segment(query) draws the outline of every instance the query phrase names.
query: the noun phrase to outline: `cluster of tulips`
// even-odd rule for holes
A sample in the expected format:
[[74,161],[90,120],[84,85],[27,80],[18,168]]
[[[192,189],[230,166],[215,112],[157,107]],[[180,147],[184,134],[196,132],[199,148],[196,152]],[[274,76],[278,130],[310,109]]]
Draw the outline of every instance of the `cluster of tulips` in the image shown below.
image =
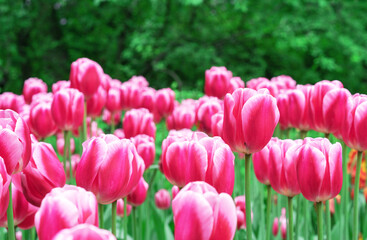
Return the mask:
[[[322,80],[314,85],[299,85],[289,76],[253,79],[245,83],[224,67],[213,67],[205,72],[205,95],[198,100],[186,99],[180,103],[175,100],[175,92],[169,88],[157,90],[151,88],[143,76],[135,76],[124,83],[105,74],[100,64],[82,57],[71,64],[70,80],[54,82],[51,93],[42,79],[32,78],[25,81],[22,96],[8,92],[0,94],[0,176],[0,226],[7,228],[8,239],[20,238],[15,229],[36,229],[37,234],[29,230],[26,239],[55,240],[64,239],[116,239],[116,215],[124,218],[123,239],[128,239],[127,216],[146,201],[150,201],[148,193],[158,169],[172,186],[171,193],[163,188],[155,193],[154,202],[158,209],[168,209],[172,206],[175,239],[233,239],[242,228],[246,233],[246,239],[269,239],[278,234],[279,226],[282,238],[298,239],[302,215],[306,220],[313,211],[312,201],[316,209],[318,240],[324,239],[324,228],[327,239],[331,239],[331,212],[336,211],[333,200],[336,196],[341,206],[340,239],[349,239],[350,230],[354,240],[359,238],[358,213],[358,196],[353,198],[353,219],[352,232],[348,223],[349,180],[347,172],[346,146],[351,147],[356,158],[351,169],[355,196],[359,193],[362,156],[367,147],[367,96],[359,94],[352,95],[339,81]],[[255,201],[266,202],[266,208],[254,209],[253,188],[261,186],[254,182],[253,173],[263,186],[267,196]],[[156,146],[157,124],[164,120],[169,131],[159,148],[160,157],[156,159]],[[282,209],[271,224],[272,201],[281,197],[287,200],[287,209]],[[254,217],[263,216],[266,223],[256,237],[252,224]],[[304,239],[312,239],[311,223],[304,220],[302,224]],[[309,138],[306,133],[311,130],[324,134],[324,138]],[[106,227],[105,209],[111,209],[110,227]],[[140,239],[137,224],[134,220],[133,239]],[[110,125],[109,132],[102,130],[99,119]],[[58,137],[55,146],[44,141],[53,136]],[[289,131],[300,135],[295,140],[289,139]],[[323,227],[323,203],[326,208],[326,223]],[[148,182],[144,179],[146,171],[153,171]],[[330,143],[331,134],[340,141]],[[240,171],[241,161],[245,161],[244,172]],[[238,184],[239,179],[244,179],[244,189]],[[296,214],[293,206],[296,199]],[[81,154],[75,153],[77,147]]]

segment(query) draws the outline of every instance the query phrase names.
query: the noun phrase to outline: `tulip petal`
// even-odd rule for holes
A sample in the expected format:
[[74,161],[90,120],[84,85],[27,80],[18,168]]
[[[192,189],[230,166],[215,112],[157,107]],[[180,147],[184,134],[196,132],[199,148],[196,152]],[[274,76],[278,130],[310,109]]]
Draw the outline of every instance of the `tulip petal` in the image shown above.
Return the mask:
[[18,163],[22,158],[23,146],[23,145],[17,135],[12,131],[8,129],[1,129],[0,132],[0,157],[2,157],[4,161],[6,168],[7,172],[9,175],[13,174]]

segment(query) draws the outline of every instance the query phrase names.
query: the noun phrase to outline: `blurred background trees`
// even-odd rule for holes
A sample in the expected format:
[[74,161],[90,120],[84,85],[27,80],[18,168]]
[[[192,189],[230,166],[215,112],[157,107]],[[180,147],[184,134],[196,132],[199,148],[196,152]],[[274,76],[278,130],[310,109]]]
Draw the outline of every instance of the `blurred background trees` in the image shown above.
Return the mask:
[[50,85],[57,80],[69,79],[70,63],[80,57],[88,57],[100,63],[105,72],[122,81],[128,80],[132,75],[144,75],[154,88],[167,87],[203,90],[205,70],[214,65],[223,65],[246,81],[252,78],[263,76],[269,78],[283,74],[292,76],[299,83],[314,83],[323,79],[340,80],[353,92],[367,92],[367,2],[362,0],[234,0],[230,1],[218,0],[63,0],[0,0],[0,92],[9,91],[21,93],[23,81],[29,77],[39,77]]

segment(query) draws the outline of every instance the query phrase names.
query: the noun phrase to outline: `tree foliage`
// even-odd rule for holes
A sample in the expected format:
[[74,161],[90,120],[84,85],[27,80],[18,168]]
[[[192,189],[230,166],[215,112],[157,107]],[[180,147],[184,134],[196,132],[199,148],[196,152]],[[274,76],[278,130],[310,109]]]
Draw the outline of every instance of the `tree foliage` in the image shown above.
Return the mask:
[[167,86],[202,89],[204,81],[204,71],[214,65],[223,65],[245,80],[261,76],[270,77],[282,74],[290,75],[300,83],[314,83],[323,79],[340,79],[352,92],[367,92],[366,80],[367,62],[367,5],[366,1],[350,0],[263,0],[259,1],[247,0],[226,1],[222,0],[74,0],[0,0],[0,91],[10,91],[21,92],[23,81],[29,77],[40,77],[50,85],[57,80],[68,79],[71,62],[80,57],[88,57],[100,63],[105,71],[114,78],[124,81],[135,75],[145,75],[155,88]]

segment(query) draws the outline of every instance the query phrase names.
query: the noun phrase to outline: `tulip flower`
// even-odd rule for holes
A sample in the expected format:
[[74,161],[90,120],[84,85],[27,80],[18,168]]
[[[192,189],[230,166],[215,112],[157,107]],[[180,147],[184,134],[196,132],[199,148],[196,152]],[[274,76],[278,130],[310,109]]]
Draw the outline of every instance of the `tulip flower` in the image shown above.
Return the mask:
[[194,126],[195,122],[195,105],[182,104],[180,105],[175,107],[172,113],[167,117],[166,121],[166,125],[169,130],[176,129],[176,130],[183,129],[185,128],[190,129]]
[[33,95],[34,95],[38,93],[47,93],[47,84],[40,79],[36,78],[30,78],[24,81],[23,92],[24,99],[27,104],[31,104]]
[[[29,126],[33,134],[35,134],[37,137],[42,139],[52,135],[55,134],[58,129],[58,128],[52,116],[51,110],[52,98],[44,98],[43,101],[39,100],[33,101],[33,103],[30,108],[29,119],[30,126],[29,124]],[[35,95],[33,99],[37,96]]]
[[157,91],[156,90],[155,97],[154,116],[154,120],[157,124],[161,119],[166,117],[170,114],[171,114],[174,108],[175,103],[175,93],[172,89],[168,88],[164,88]]
[[272,230],[273,236],[276,237],[278,233],[279,229],[279,222],[277,217],[275,217],[274,220]]
[[49,193],[46,196],[42,202],[40,207],[35,216],[35,224],[37,233],[40,240],[46,240],[51,239],[60,231],[67,228],[71,228],[79,224],[86,223],[98,226],[98,212],[97,201],[94,194],[85,190],[85,189],[75,186],[70,185],[66,185],[62,188],[55,188]]
[[125,135],[126,138],[130,138],[140,134],[145,134],[155,138],[156,131],[156,127],[153,120],[153,116],[147,109],[141,108],[139,109],[133,109],[126,112],[123,121],[123,127]]
[[[63,156],[64,154],[65,143],[65,139],[63,134],[57,134],[57,139],[56,144],[57,150],[59,154],[59,155]],[[75,151],[75,142],[73,138],[70,138],[70,154],[73,154]]]
[[132,76],[127,82],[131,83],[137,86],[142,88],[150,86],[149,85],[149,83],[144,76]]
[[[38,209],[38,207],[34,206],[28,202],[24,195],[20,186],[20,174],[15,174],[17,175],[13,175],[12,192],[13,210],[14,222],[14,226],[15,226],[22,229],[28,229],[34,226],[34,217]],[[0,226],[3,227],[8,227],[7,216],[5,213],[0,219]]]
[[5,92],[1,94],[0,95],[0,109],[4,110],[9,109],[14,111],[18,113],[22,112],[23,108],[23,107],[25,104],[24,98],[21,94],[20,96],[15,94],[11,92]]
[[[120,97],[120,89],[116,87],[111,87],[107,93],[106,108],[107,110],[111,112],[112,116],[115,113],[120,111],[121,110]],[[115,125],[114,118],[111,118],[111,125],[112,127],[111,132],[113,132],[115,128]]]
[[179,191],[179,188],[177,186],[173,186],[171,190],[172,198],[173,200],[175,198]]
[[134,188],[138,183],[144,170],[144,163],[142,159],[138,154],[135,147],[132,142],[126,139],[121,140],[111,134],[110,134],[99,137],[94,137],[83,144],[83,153],[76,171],[76,181],[77,185],[93,192],[96,196],[99,203],[104,204],[108,204],[114,202],[120,198],[126,197]]
[[54,94],[60,90],[66,88],[70,88],[70,81],[63,80],[59,80],[61,81],[58,81],[52,85],[52,93]]
[[40,206],[41,202],[47,193],[49,193],[53,188],[60,187],[64,187],[66,180],[65,175],[63,167],[58,158],[51,144],[46,143],[42,142],[36,142],[32,144],[32,156],[28,165],[21,174],[22,190],[26,199],[32,204],[36,206]]
[[185,186],[176,196],[172,203],[173,214],[175,227],[175,240],[188,239],[206,239],[211,240],[218,239],[225,240],[233,239],[236,229],[236,209],[233,200],[228,194],[224,193],[218,194],[214,188],[204,182],[192,182]]
[[171,198],[169,192],[165,189],[160,189],[159,191],[155,193],[155,205],[160,209],[168,209],[170,206]]
[[71,64],[70,79],[71,84],[71,88],[75,88],[84,94],[85,98],[88,99],[95,93],[96,93],[104,75],[103,70],[99,64],[87,58],[79,58]]
[[246,82],[246,87],[249,88],[256,90],[258,89],[257,86],[258,85],[263,82],[267,82],[270,80],[264,77],[260,77],[258,78],[250,79],[250,80]]
[[7,173],[5,164],[3,159],[0,155],[0,203],[1,201],[0,208],[0,216],[6,215],[6,213],[9,201],[9,186],[11,183],[11,178]]
[[108,74],[104,73],[102,78],[101,79],[100,86],[107,92],[111,86],[111,83],[112,79]]
[[277,97],[280,92],[278,88],[278,85],[276,83],[269,81],[263,81],[261,82],[257,85],[255,90],[266,89],[268,90],[270,94],[274,97]]
[[121,101],[120,101],[122,109],[124,110],[128,110],[132,108],[138,108],[139,104],[138,98],[136,96],[140,94],[142,88],[134,84],[127,82],[126,82],[122,84],[120,88],[121,94],[120,93],[121,99]]
[[[235,197],[235,202],[237,214],[237,229],[246,229],[246,201],[245,196],[239,196]],[[251,223],[253,220],[253,213],[251,210]]]
[[54,236],[53,240],[66,240],[64,239],[73,240],[87,240],[91,239],[106,240],[116,240],[116,238],[112,233],[107,230],[101,229],[93,225],[89,224],[80,224],[68,229],[64,229],[60,231]]
[[295,80],[292,77],[284,75],[282,75],[275,77],[271,78],[271,80],[269,80],[277,85],[279,90],[288,89],[295,89],[297,84]]
[[119,138],[120,139],[124,139],[125,137],[125,135],[123,129],[116,129],[113,134]]
[[213,66],[208,70],[205,71],[205,91],[204,89],[205,94],[209,96],[213,96],[217,97],[221,99],[225,96],[229,89],[230,81],[231,80],[233,75],[232,72],[227,70],[226,67],[217,67]]
[[[112,114],[111,113],[111,112],[106,109],[104,109],[102,116],[103,121],[106,123],[110,125],[111,125],[113,121],[115,125],[118,125],[121,121],[121,111],[116,112]],[[112,122],[112,118],[114,119]]]
[[240,88],[244,88],[245,87],[245,83],[244,82],[240,77],[232,77],[229,84],[228,89],[228,93],[233,93],[236,89]]
[[319,239],[323,239],[322,226],[322,206],[321,208],[322,201],[325,201],[335,197],[341,190],[343,178],[342,169],[342,149],[340,143],[333,144],[332,145],[328,139],[318,138],[314,139],[310,138],[305,138],[303,145],[298,148],[296,156],[297,158],[297,175],[299,186],[303,196],[310,201],[316,202],[318,214],[318,230]]
[[127,201],[132,205],[135,207],[141,205],[145,200],[147,195],[147,191],[149,187],[148,183],[145,181],[143,177],[141,177],[141,178],[136,186],[133,190],[127,197]]
[[198,129],[205,132],[211,135],[212,120],[212,116],[217,113],[222,111],[223,109],[223,105],[221,101],[218,98],[214,97],[203,97],[198,100],[198,102],[196,108],[196,121],[198,124]]
[[130,139],[131,140],[135,146],[139,155],[141,156],[144,161],[145,165],[145,169],[147,169],[153,164],[155,157],[155,143],[154,138],[144,134],[140,134]]
[[84,97],[82,93],[75,89],[68,88],[70,89],[63,89],[55,93],[54,98],[52,102],[51,108],[51,112],[54,120],[57,126],[61,129],[65,131],[70,131],[77,128],[81,126],[83,122],[84,108]]
[[[124,211],[125,211],[124,205],[124,201],[123,199],[119,199],[118,201],[117,199],[117,215],[121,217],[124,217],[125,215]],[[127,205],[126,212],[126,216],[129,216],[130,215],[132,210],[132,206],[129,204],[125,204]]]
[[102,110],[106,103],[107,98],[107,94],[103,87],[101,86],[100,86],[97,91],[92,97],[87,100],[87,116],[94,118],[96,118],[100,116],[102,112]]
[[156,90],[153,88],[148,87],[141,89],[140,93],[138,97],[138,108],[144,108],[149,110],[152,114],[154,113],[155,101]]
[[217,113],[213,115],[212,114],[211,121],[211,127],[212,135],[214,136],[218,136],[222,137],[223,123],[223,111],[221,111]]

